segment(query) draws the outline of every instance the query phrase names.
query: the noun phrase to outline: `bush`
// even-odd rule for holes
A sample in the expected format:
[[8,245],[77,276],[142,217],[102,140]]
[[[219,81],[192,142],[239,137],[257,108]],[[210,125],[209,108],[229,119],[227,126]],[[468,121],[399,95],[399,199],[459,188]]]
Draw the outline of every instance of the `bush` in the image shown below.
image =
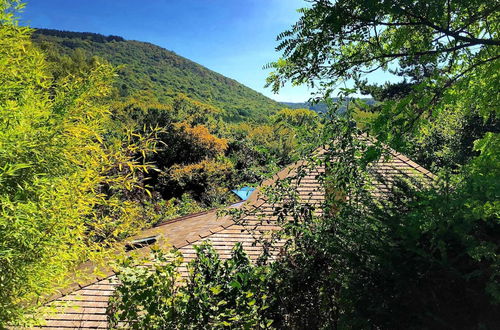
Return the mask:
[[272,321],[263,317],[263,312],[267,309],[270,299],[266,294],[266,277],[265,268],[254,267],[240,244],[235,245],[230,259],[222,261],[214,249],[206,243],[196,247],[197,257],[188,264],[189,277],[182,281],[178,269],[182,263],[182,259],[178,253],[165,254],[161,250],[153,249],[153,263],[152,268],[133,266],[131,259],[125,261],[118,276],[121,282],[110,302],[108,313],[111,328],[129,327],[135,329],[201,329],[224,328],[261,329],[271,327]]
[[0,0],[0,299],[0,328],[15,321],[17,326],[27,320],[27,313],[36,311],[46,295],[52,294],[69,280],[68,276],[79,263],[92,259],[107,245],[132,233],[141,227],[140,206],[132,201],[124,202],[124,194],[142,185],[142,175],[137,175],[138,171],[147,170],[148,166],[137,161],[130,153],[138,149],[148,150],[150,143],[127,144],[120,138],[105,138],[111,123],[108,109],[103,102],[110,93],[110,82],[114,73],[110,66],[96,62],[92,69],[78,76],[62,78],[56,83],[48,73],[45,58],[30,42],[30,28],[18,26],[12,15],[18,9],[16,1]]

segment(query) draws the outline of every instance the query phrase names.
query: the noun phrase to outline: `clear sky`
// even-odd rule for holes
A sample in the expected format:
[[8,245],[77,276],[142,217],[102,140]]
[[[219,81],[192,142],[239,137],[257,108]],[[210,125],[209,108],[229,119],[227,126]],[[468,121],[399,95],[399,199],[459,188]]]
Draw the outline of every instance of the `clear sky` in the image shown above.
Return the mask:
[[264,87],[268,71],[261,68],[266,64],[277,59],[280,55],[275,52],[277,34],[285,30],[293,24],[299,16],[295,9],[308,5],[304,0],[123,0],[26,0],[27,5],[21,17],[23,23],[31,26],[64,30],[117,35],[129,39],[149,42],[173,51],[208,68],[240,82],[278,101],[302,102],[309,98],[309,92],[306,87],[285,87],[278,96]]

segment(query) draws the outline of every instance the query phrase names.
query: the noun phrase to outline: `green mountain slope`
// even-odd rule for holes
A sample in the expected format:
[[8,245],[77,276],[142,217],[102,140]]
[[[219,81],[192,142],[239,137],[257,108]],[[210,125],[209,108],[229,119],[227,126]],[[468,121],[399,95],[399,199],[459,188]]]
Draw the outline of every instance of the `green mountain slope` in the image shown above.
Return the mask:
[[171,97],[180,92],[185,94],[192,98],[221,108],[227,111],[227,120],[238,120],[247,119],[261,120],[284,106],[278,103],[232,79],[226,77],[178,55],[173,52],[149,43],[129,40],[114,36],[105,36],[93,33],[84,33],[42,29],[38,29],[33,35],[33,41],[43,49],[70,56],[78,49],[82,49],[87,56],[97,56],[105,59],[114,65],[124,65],[119,71],[119,77],[117,83],[121,95],[125,96],[142,91],[147,91],[163,102],[168,102]]

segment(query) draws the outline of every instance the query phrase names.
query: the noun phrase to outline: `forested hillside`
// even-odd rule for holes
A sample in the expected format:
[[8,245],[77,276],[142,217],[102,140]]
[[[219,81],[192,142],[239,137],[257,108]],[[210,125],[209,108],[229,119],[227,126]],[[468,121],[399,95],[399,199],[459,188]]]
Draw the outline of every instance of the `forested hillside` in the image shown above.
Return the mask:
[[[93,33],[82,33],[43,29],[37,29],[33,35],[33,41],[45,51],[51,57],[67,56],[73,58],[80,56],[97,56],[105,59],[115,66],[122,65],[118,72],[119,76],[115,84],[119,90],[119,96],[127,96],[132,95],[140,91],[152,94],[161,102],[167,102],[178,93],[183,93],[196,100],[221,108],[226,111],[226,118],[232,120],[262,120],[282,107],[276,102],[232,79],[226,77],[178,55],[173,52],[149,43],[124,39],[116,36],[105,36]],[[74,54],[77,49],[80,54]]]

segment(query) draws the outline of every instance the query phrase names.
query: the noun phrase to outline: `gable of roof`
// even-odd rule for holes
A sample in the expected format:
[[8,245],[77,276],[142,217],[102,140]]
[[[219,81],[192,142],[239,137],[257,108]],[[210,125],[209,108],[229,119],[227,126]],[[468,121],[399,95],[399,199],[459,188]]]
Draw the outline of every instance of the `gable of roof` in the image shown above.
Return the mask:
[[[262,251],[262,246],[254,245],[256,232],[261,234],[278,229],[274,212],[276,205],[268,201],[262,192],[262,187],[273,185],[279,180],[293,177],[300,166],[305,165],[303,161],[289,166],[279,172],[272,178],[263,182],[260,188],[253,192],[245,203],[235,207],[243,207],[249,210],[258,209],[258,214],[250,213],[245,216],[243,223],[237,223],[229,216],[218,218],[216,210],[212,210],[191,215],[172,220],[153,228],[144,231],[135,238],[154,236],[159,236],[158,244],[165,247],[169,245],[178,249],[184,257],[184,263],[179,270],[183,276],[187,276],[187,269],[186,264],[195,258],[195,252],[194,245],[209,240],[222,259],[228,259],[235,243],[240,242],[251,259],[256,260]],[[42,328],[65,329],[74,329],[107,328],[106,310],[109,299],[119,283],[114,273],[109,269],[104,276],[85,283],[76,284],[64,294],[52,300],[47,304],[55,309],[55,313],[46,316],[46,323]],[[375,182],[377,193],[383,193],[390,189],[389,185],[397,177],[422,178],[430,182],[436,178],[430,172],[399,153],[390,150],[388,156],[375,163],[371,169],[375,175],[386,179]],[[318,174],[324,172],[324,167],[309,168],[305,175],[297,184],[297,190],[302,200],[308,203],[319,207],[323,203],[325,196],[323,188],[318,179]],[[144,254],[148,252],[148,248],[139,249]],[[321,208],[316,211],[321,214]],[[275,248],[279,250],[279,243]]]

